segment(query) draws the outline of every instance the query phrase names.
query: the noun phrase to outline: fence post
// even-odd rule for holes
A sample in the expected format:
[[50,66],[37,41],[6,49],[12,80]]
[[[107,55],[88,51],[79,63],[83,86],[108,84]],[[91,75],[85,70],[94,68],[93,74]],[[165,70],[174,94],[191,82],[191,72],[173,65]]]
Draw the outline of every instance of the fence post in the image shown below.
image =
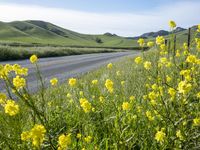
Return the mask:
[[187,40],[188,51],[190,49],[190,45],[191,37],[191,28],[189,28],[188,31],[188,42]]
[[174,35],[174,43],[173,47],[174,45],[173,50],[173,54],[175,57],[176,47],[176,35]]

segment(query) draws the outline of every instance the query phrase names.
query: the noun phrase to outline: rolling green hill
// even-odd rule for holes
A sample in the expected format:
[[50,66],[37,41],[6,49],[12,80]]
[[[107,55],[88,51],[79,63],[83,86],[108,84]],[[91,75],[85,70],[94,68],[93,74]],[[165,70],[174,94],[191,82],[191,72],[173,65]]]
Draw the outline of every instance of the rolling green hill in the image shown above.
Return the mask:
[[[82,34],[62,28],[53,24],[43,21],[29,20],[27,21],[16,21],[8,23],[0,22],[0,44],[12,44],[31,45],[29,46],[37,45],[41,46],[42,45],[46,46],[47,45],[54,46],[52,45],[59,46],[64,46],[97,47],[114,47],[119,48],[126,47],[124,48],[133,47],[138,47],[137,40],[138,38],[143,37],[147,40],[154,40],[157,35],[162,35],[168,38],[171,32],[163,30],[157,32],[153,32],[145,33],[138,37],[121,37],[114,34],[107,33],[99,35]],[[178,27],[175,31],[177,38],[178,43],[187,41],[187,36],[188,30]],[[196,26],[192,26],[192,37],[194,34],[195,29],[196,31]]]
[[126,38],[115,35],[110,34],[98,35],[92,35],[82,34],[68,30],[62,28],[50,23],[42,21],[35,21],[29,20],[31,21],[17,21],[8,23],[0,22],[0,42],[3,43],[21,43],[42,44],[49,44],[67,46],[86,46],[107,47],[121,47],[125,46],[127,47],[131,47],[135,46],[136,42],[135,40],[127,39]]

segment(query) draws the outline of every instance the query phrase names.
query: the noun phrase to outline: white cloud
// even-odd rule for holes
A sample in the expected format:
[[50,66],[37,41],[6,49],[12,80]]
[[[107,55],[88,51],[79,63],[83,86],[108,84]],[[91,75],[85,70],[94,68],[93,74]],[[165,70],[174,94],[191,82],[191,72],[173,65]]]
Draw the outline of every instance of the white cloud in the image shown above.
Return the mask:
[[139,35],[145,32],[154,31],[161,29],[168,29],[168,20],[175,20],[179,26],[188,27],[200,23],[200,16],[199,18],[200,10],[200,2],[196,2],[179,2],[172,5],[162,6],[153,10],[148,10],[144,12],[120,13],[98,13],[86,12],[56,8],[49,8],[40,6],[28,5],[23,5],[3,3],[0,4],[0,20],[7,22],[17,20],[42,20],[47,21],[71,30],[83,33],[94,34],[101,34],[107,32],[115,33],[119,35],[126,36],[134,36]]

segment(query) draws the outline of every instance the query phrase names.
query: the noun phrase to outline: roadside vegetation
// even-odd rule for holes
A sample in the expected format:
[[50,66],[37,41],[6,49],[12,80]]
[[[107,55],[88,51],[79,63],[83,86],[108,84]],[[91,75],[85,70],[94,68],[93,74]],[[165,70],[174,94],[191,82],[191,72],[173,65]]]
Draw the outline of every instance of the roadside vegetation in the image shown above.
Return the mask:
[[80,48],[62,47],[14,47],[4,46],[0,46],[0,61],[13,60],[27,59],[32,55],[34,54],[41,58],[48,57],[55,57],[73,55],[77,55],[95,53],[102,53],[111,52],[124,51],[126,50],[118,49],[100,48]]
[[[54,149],[63,150],[68,149],[95,150],[104,150],[113,149],[117,150],[136,149],[200,149],[200,42],[199,38],[192,39],[178,47],[174,46],[174,37],[173,33],[170,37],[170,45],[166,45],[165,38],[161,36],[157,36],[156,41],[149,41],[147,44],[144,39],[139,39],[138,43],[142,48],[147,45],[151,50],[147,52],[142,52],[140,56],[133,58],[128,57],[114,64],[110,63],[106,66],[79,78],[69,78],[66,83],[59,85],[59,80],[55,77],[49,81],[52,87],[46,90],[44,88],[44,81],[39,71],[38,63],[39,59],[36,55],[32,55],[30,60],[37,71],[38,80],[40,89],[36,95],[29,94],[27,89],[26,76],[28,76],[28,70],[16,64],[12,66],[8,64],[0,67],[0,77],[5,83],[8,94],[0,93],[0,148],[20,150],[25,149]],[[170,21],[169,24],[172,32],[176,26],[175,21]],[[196,32],[200,34],[200,24]]]

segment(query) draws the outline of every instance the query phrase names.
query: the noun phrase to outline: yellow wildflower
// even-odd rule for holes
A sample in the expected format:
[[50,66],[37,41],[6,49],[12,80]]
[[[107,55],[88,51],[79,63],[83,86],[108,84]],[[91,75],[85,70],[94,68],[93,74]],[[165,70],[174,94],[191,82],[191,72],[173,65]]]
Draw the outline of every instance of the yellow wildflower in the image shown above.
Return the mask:
[[4,108],[5,109],[5,113],[10,114],[8,115],[13,116],[19,113],[19,105],[16,104],[15,101],[11,100],[8,100],[8,102],[7,100]]
[[192,89],[192,85],[191,84],[186,82],[187,81],[181,81],[180,83],[179,81],[178,88],[179,93],[186,94]]
[[130,103],[126,102],[123,102],[122,107],[123,110],[127,111],[131,109],[131,107]]
[[200,98],[200,92],[199,92],[196,94],[197,98]]
[[170,22],[169,20],[169,25],[171,29],[174,29],[176,27],[176,23],[175,22],[171,20]]
[[51,85],[53,86],[57,85],[58,81],[58,79],[56,78],[54,78],[50,80]]
[[141,47],[144,46],[145,42],[143,38],[141,38],[137,41],[138,43]]
[[144,63],[144,67],[146,70],[150,70],[151,66],[152,68],[151,62],[147,61],[145,62]]
[[89,101],[87,99],[83,98],[80,99],[80,104],[84,111],[86,113],[90,112],[92,108],[91,103],[89,103]]
[[[160,47],[161,50],[165,50],[166,49],[166,45],[165,44],[161,44]],[[165,53],[166,52],[163,52],[163,56]],[[162,54],[162,53],[161,52],[161,54]]]
[[176,90],[173,88],[169,88],[168,90],[168,94],[169,93],[171,97],[174,97],[176,93]]
[[163,143],[165,139],[166,135],[162,130],[161,131],[157,131],[156,135],[155,133],[155,138],[157,141],[158,142]]
[[75,78],[70,78],[68,82],[71,87],[75,86],[77,81]]
[[20,89],[26,86],[26,80],[25,79],[20,77],[21,76],[15,76],[17,77],[13,78],[13,85],[17,88],[15,89]]
[[79,139],[81,139],[82,136],[79,132],[76,137]]
[[125,85],[125,81],[121,81],[121,85],[124,86]]
[[200,126],[200,118],[197,118],[193,119],[193,125],[196,126]]
[[129,100],[131,101],[131,102],[135,100],[135,96],[130,96]]
[[146,111],[146,115],[149,121],[153,121],[154,119],[154,118],[151,113],[150,111]]
[[30,139],[31,137],[31,135],[29,131],[26,131],[22,132],[21,136],[21,140],[24,141],[26,141]]
[[135,63],[138,64],[140,64],[141,63],[143,59],[140,57],[136,57],[135,59]]
[[58,146],[59,144],[58,150],[66,150],[71,143],[71,134],[69,134],[67,135],[63,134],[59,136],[58,141]]
[[192,63],[196,63],[197,59],[195,55],[189,55],[186,60],[186,62]]
[[166,81],[169,83],[172,79],[168,74],[166,77]]
[[109,63],[107,66],[108,69],[112,69],[113,65],[112,63]]
[[83,139],[88,143],[90,143],[92,141],[92,137],[90,136],[88,136]]
[[180,130],[176,131],[176,136],[181,140],[183,140],[184,139],[182,135]]
[[92,80],[92,82],[90,82],[94,85],[97,85],[98,84],[98,80]]
[[162,36],[157,36],[156,40],[156,44],[159,45],[163,44],[165,41],[164,37]]
[[113,80],[107,79],[105,83],[105,86],[110,93],[113,93],[113,89],[114,91],[113,87],[114,83],[111,81]]
[[99,100],[102,104],[104,102],[104,98],[105,97],[101,96],[100,95]]
[[46,129],[45,128],[43,125],[36,124],[31,130],[30,132],[32,141],[32,144],[36,147],[40,147],[43,142],[45,138]]
[[37,56],[36,55],[32,55],[30,58],[30,62],[32,63],[36,63],[38,60]]
[[148,48],[149,47],[153,47],[154,46],[154,42],[151,41],[147,43]]

